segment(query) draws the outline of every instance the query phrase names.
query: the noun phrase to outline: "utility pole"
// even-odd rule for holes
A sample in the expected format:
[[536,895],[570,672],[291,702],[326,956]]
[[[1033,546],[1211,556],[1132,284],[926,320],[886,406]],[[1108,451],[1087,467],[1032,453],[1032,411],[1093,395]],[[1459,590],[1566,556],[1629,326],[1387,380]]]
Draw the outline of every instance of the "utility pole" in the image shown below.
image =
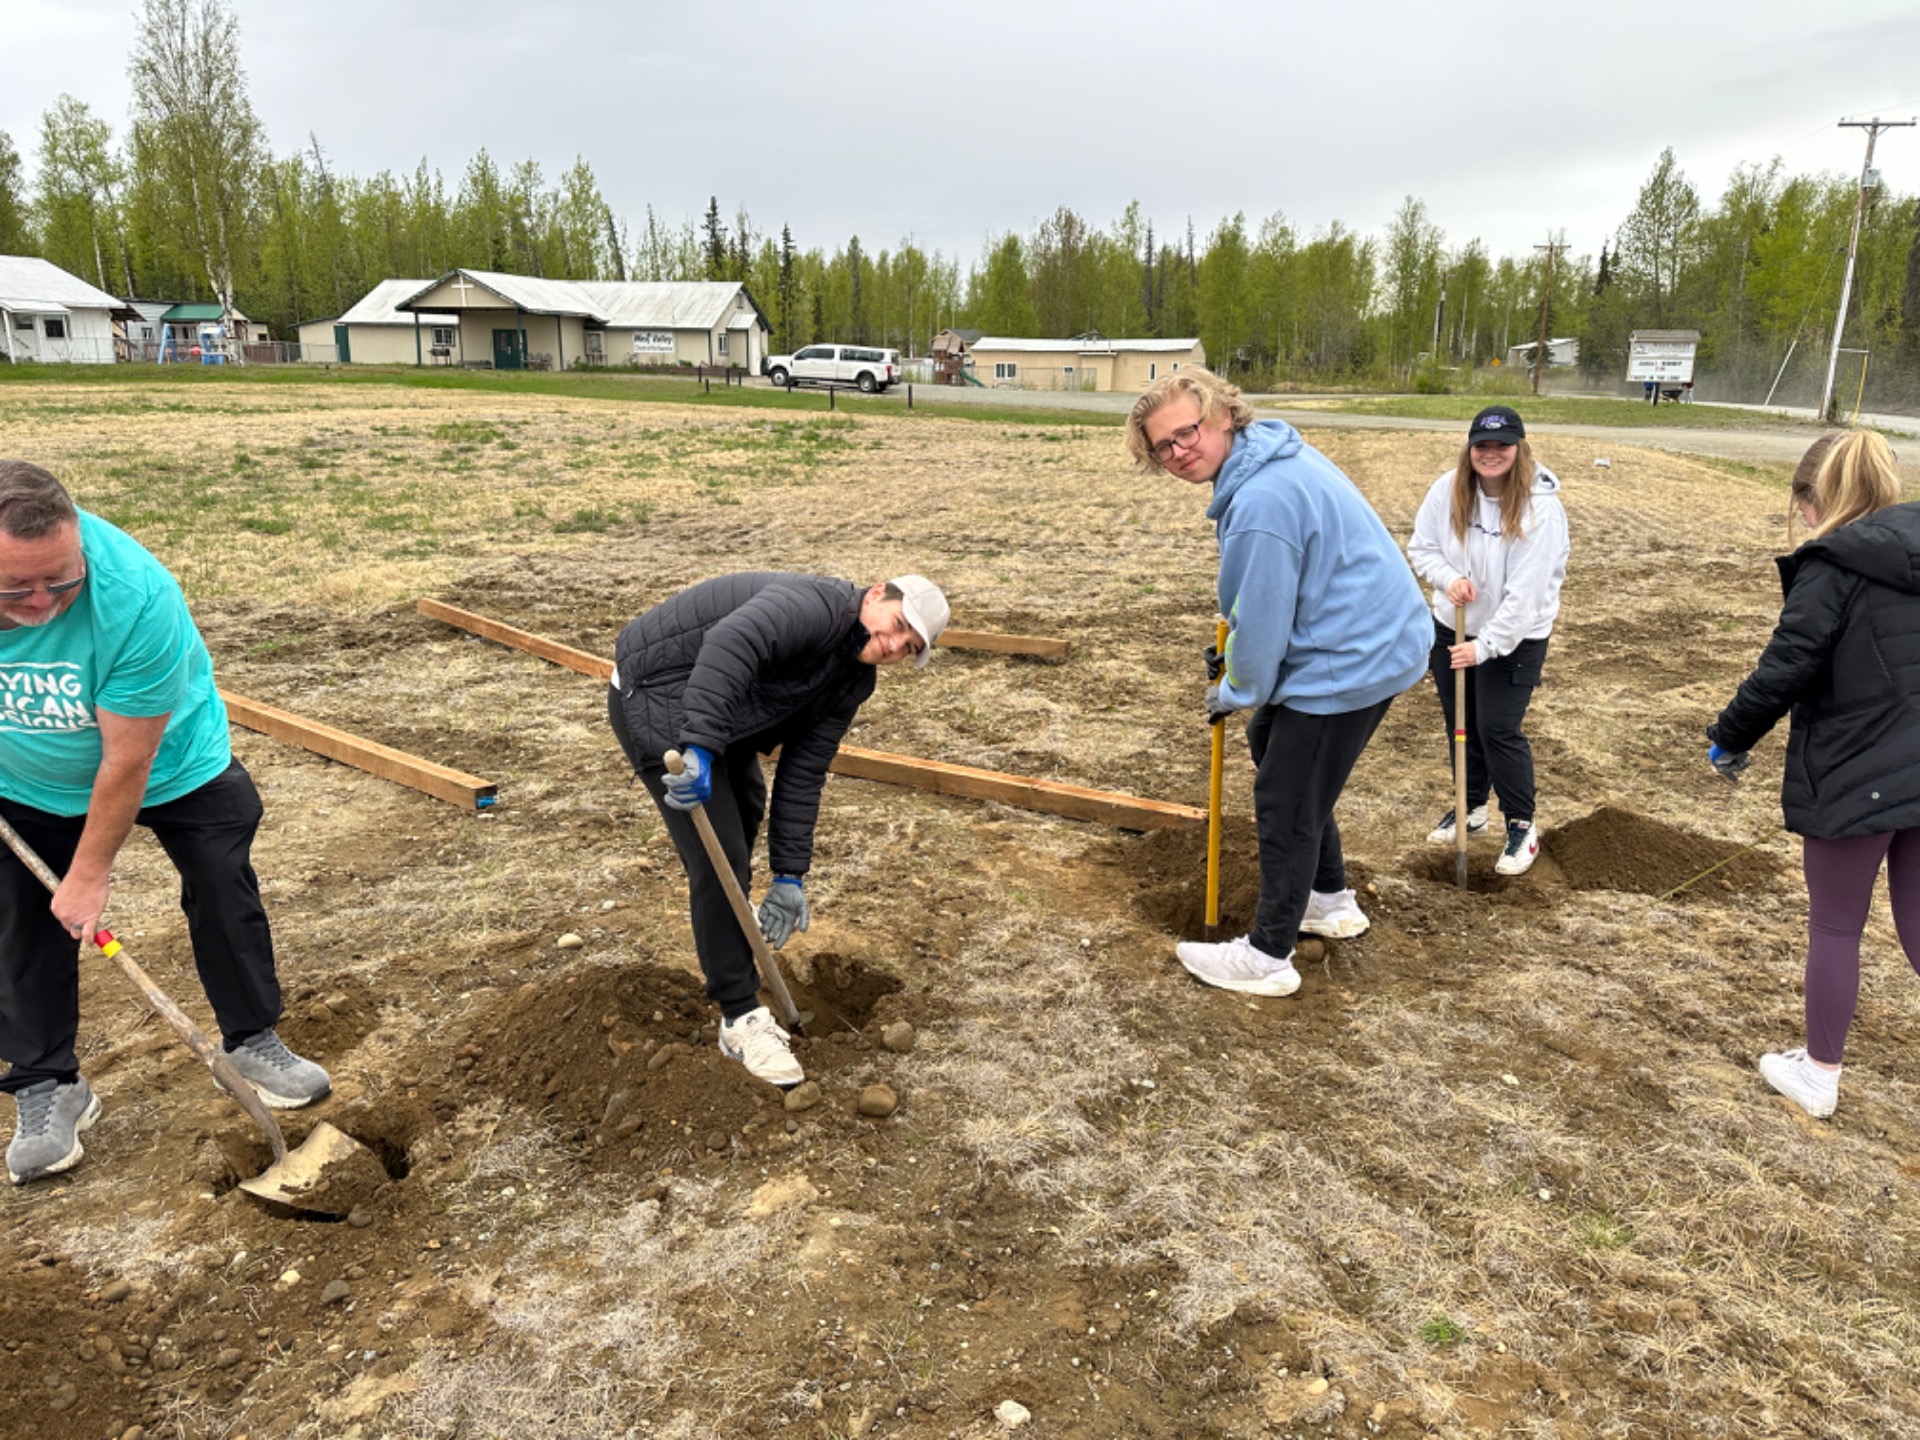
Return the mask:
[[1862,222],[1867,191],[1878,186],[1878,177],[1871,167],[1878,134],[1883,129],[1914,127],[1916,120],[1886,121],[1876,117],[1868,121],[1839,121],[1840,128],[1862,128],[1868,131],[1867,149],[1856,197],[1856,208],[1847,253],[1847,262],[1829,362],[1819,413],[1822,420],[1831,424],[1835,417],[1835,386],[1838,358],[1841,349],[1846,312],[1854,272],[1858,239]]
[[1438,366],[1441,362],[1441,350],[1446,302],[1446,291],[1448,271],[1443,267],[1440,272],[1440,287],[1431,348],[1432,363]]
[[1555,242],[1550,234],[1549,243],[1534,246],[1534,250],[1545,250],[1547,257],[1539,313],[1537,343],[1532,378],[1532,393],[1537,396],[1539,392],[1541,375],[1547,360],[1549,306],[1555,258],[1558,252],[1568,247],[1565,241]]

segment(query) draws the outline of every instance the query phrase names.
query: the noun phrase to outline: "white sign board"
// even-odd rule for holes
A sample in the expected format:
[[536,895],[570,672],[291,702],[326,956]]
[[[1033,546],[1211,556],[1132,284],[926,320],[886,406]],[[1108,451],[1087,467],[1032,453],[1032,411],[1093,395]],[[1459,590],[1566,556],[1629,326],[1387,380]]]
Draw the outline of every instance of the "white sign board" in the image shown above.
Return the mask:
[[1690,341],[1635,341],[1630,343],[1628,381],[1676,385],[1692,381],[1697,343]]
[[637,354],[673,354],[675,349],[674,336],[672,331],[636,331],[633,335],[633,351]]

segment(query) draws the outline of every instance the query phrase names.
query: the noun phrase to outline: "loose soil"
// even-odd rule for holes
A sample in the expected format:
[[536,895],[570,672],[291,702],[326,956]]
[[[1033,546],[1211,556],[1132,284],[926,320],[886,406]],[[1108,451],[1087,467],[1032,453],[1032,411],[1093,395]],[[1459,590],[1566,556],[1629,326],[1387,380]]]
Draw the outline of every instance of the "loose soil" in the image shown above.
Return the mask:
[[[1354,775],[1339,816],[1368,934],[1302,950],[1299,994],[1265,1001],[1196,985],[1170,952],[1204,925],[1204,833],[1136,834],[840,778],[826,787],[810,889],[814,923],[780,957],[811,1024],[795,1048],[817,1090],[783,1097],[722,1058],[686,933],[684,883],[657,817],[606,734],[602,686],[419,618],[411,601],[429,593],[603,655],[628,617],[697,577],[749,565],[871,577],[918,569],[947,585],[958,625],[1072,637],[1065,664],[951,651],[923,672],[885,673],[851,743],[1203,804],[1208,755],[1198,658],[1212,625],[1213,537],[1189,488],[1131,473],[1111,432],[904,418],[808,421],[665,406],[362,386],[197,387],[158,407],[143,389],[9,385],[0,451],[46,462],[181,573],[226,687],[497,781],[504,804],[478,815],[238,730],[267,807],[254,857],[276,929],[290,1044],[329,1065],[337,1092],[288,1133],[327,1119],[370,1148],[383,1176],[344,1220],[273,1212],[236,1189],[266,1146],[107,965],[83,966],[82,1061],[106,1108],[73,1172],[0,1195],[0,1429],[44,1440],[512,1436],[988,1437],[1014,1399],[1039,1437],[1910,1435],[1920,1410],[1920,1082],[1912,978],[1877,903],[1839,1113],[1817,1124],[1766,1092],[1752,1059],[1798,1038],[1805,897],[1778,819],[1776,738],[1737,788],[1712,773],[1699,735],[1763,645],[1779,603],[1767,558],[1780,539],[1784,475],[1684,457],[1542,439],[1566,486],[1576,551],[1533,714],[1545,853],[1526,877],[1495,877],[1496,839],[1473,842],[1468,889],[1424,835],[1451,801],[1446,734],[1425,687],[1398,700]],[[131,952],[206,1025],[172,873],[144,832],[121,857],[111,919]],[[1455,436],[1311,431],[1402,536]],[[1221,897],[1225,934],[1248,925],[1258,898],[1248,756],[1231,725]],[[871,1085],[899,1096],[889,1117],[858,1113]]]

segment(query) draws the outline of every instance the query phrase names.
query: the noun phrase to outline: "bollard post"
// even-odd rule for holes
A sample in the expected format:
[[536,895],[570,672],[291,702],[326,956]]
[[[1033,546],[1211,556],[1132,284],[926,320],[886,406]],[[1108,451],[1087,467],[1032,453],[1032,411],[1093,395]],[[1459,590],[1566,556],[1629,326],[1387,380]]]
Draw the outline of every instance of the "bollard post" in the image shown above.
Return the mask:
[[710,377],[702,376],[703,390],[703,394],[710,394]]
[[830,411],[836,409],[836,402],[837,390],[830,386],[828,390],[829,396],[829,405]]
[[907,408],[910,412],[913,408],[913,388],[910,382],[907,387]]

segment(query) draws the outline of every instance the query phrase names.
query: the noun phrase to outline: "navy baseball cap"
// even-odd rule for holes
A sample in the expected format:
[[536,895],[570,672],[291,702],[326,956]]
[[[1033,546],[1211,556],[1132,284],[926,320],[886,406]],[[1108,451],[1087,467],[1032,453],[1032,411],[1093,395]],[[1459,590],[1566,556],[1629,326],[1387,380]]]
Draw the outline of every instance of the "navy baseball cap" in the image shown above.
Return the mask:
[[1492,406],[1480,411],[1471,424],[1468,440],[1469,445],[1486,442],[1513,445],[1525,438],[1524,424],[1515,410],[1504,406]]

